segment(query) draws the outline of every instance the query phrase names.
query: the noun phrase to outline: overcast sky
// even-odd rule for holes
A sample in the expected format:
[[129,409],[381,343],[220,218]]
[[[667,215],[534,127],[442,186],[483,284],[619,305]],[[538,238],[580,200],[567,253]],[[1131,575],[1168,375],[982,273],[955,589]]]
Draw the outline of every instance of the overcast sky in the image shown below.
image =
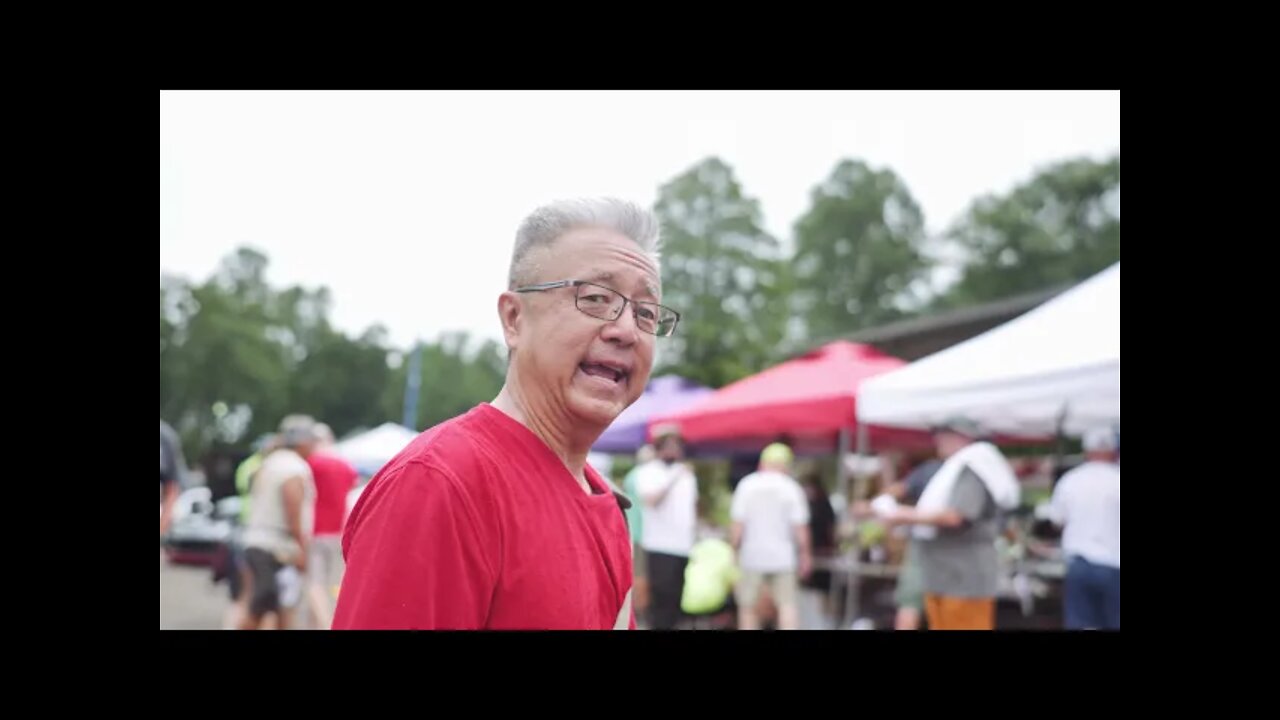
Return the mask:
[[334,299],[332,320],[352,335],[377,322],[386,326],[398,347],[457,328],[482,337],[499,338],[495,296],[503,290],[515,229],[524,215],[545,200],[582,195],[617,195],[651,206],[660,185],[704,158],[716,154],[732,166],[746,193],[760,200],[767,230],[785,241],[808,204],[809,191],[844,157],[892,168],[903,178],[923,210],[930,233],[942,232],[980,195],[1007,191],[1048,163],[1079,156],[1102,159],[1120,148],[1120,92],[516,92],[165,92],[160,95],[160,272],[203,282],[236,247],[249,244],[268,255],[271,284],[328,285]]

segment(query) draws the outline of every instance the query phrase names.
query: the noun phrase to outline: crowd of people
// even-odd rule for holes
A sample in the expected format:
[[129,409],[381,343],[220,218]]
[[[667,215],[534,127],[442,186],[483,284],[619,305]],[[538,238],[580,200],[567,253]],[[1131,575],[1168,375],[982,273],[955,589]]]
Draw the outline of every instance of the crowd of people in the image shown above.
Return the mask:
[[[254,452],[236,468],[235,480],[240,502],[239,516],[227,548],[225,572],[233,601],[231,614],[223,625],[240,629],[329,628],[344,569],[341,536],[346,520],[348,497],[359,479],[355,468],[333,452],[334,436],[329,426],[305,415],[292,415],[283,419],[277,433],[261,439]],[[183,470],[180,449],[166,450],[166,438],[175,438],[174,431],[161,421],[162,495],[167,498],[175,496]],[[173,502],[161,506],[161,536],[172,524]]]
[[[304,597],[314,626],[341,629],[678,629],[730,615],[729,625],[743,629],[812,627],[815,605],[831,578],[822,565],[836,554],[836,513],[818,480],[796,481],[792,448],[777,442],[763,449],[757,470],[736,483],[727,531],[699,524],[697,482],[677,428],[658,428],[620,489],[586,462],[594,441],[646,388],[658,343],[675,333],[681,314],[661,304],[659,223],[649,210],[617,200],[559,201],[535,211],[518,228],[506,289],[496,303],[509,355],[505,384],[496,398],[422,433],[370,481],[348,516],[345,499],[357,480],[354,469],[326,450],[333,438],[327,427],[306,416],[285,417],[276,436],[242,465],[237,478],[247,501],[242,534],[235,547],[237,628],[293,627],[292,608]],[[1019,485],[1006,459],[963,417],[934,428],[938,457],[869,502],[852,504],[850,514],[910,530],[911,544],[898,587],[899,628],[919,627],[922,615],[931,629],[993,629],[995,624],[997,518],[1019,504]],[[1062,479],[1052,497],[1053,519],[1065,525],[1067,627],[1119,628],[1119,465],[1106,432],[1086,437],[1091,461]],[[161,422],[162,535],[173,503],[176,446]]]

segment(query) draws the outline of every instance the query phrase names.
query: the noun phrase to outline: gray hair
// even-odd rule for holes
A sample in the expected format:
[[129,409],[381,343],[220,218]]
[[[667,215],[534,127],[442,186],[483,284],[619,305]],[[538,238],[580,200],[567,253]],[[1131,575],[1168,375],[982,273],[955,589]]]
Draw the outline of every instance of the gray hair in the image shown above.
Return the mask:
[[571,230],[583,227],[604,227],[624,235],[633,240],[653,261],[656,268],[659,264],[661,245],[659,220],[652,212],[633,203],[613,198],[591,198],[557,201],[537,209],[524,220],[518,229],[509,272],[509,289],[513,290],[525,281],[535,270],[530,259],[533,249],[549,247],[560,237]]
[[282,419],[279,431],[280,442],[283,447],[292,449],[304,444],[314,443],[316,439],[315,430],[315,421],[311,416],[300,414],[293,414]]

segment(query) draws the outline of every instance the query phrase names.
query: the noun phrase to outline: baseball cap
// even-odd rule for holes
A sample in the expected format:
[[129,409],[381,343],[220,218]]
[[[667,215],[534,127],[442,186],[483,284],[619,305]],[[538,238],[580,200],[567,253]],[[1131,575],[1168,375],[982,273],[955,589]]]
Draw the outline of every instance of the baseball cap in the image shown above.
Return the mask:
[[792,462],[794,458],[792,450],[786,445],[782,443],[773,443],[768,446],[762,451],[760,460],[762,464],[776,464],[789,466]]
[[311,416],[294,414],[287,416],[281,421],[279,432],[282,444],[286,447],[295,447],[304,443],[314,441],[316,437],[315,430],[315,421]]
[[662,439],[669,437],[681,438],[680,425],[673,423],[667,423],[652,427],[652,438],[655,444]]
[[942,421],[934,426],[933,431],[935,434],[945,432],[952,432],[972,438],[977,438],[982,436],[982,428],[975,422],[962,416],[953,416]]

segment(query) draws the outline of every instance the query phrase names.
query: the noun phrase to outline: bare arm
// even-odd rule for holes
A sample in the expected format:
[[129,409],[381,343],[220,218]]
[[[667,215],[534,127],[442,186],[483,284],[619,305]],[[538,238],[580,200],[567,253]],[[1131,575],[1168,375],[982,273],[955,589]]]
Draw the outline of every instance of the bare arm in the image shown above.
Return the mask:
[[799,564],[798,568],[799,576],[803,579],[808,577],[812,569],[811,541],[808,523],[804,524],[797,524],[793,526],[793,531],[798,549],[798,556]]
[[936,511],[922,511],[910,506],[902,506],[887,520],[891,524],[905,524],[926,525],[944,528],[958,528],[966,522],[966,518],[956,510],[949,508]]
[[174,511],[179,494],[179,484],[176,479],[165,484],[163,503],[160,521],[160,535],[165,535],[168,531],[172,523]]
[[305,480],[299,476],[295,476],[288,479],[284,484],[282,490],[284,499],[286,519],[290,533],[298,544],[301,550],[297,565],[300,570],[305,571],[308,552],[308,541],[303,531],[302,520],[303,504],[305,500]]
[[740,521],[735,521],[731,524],[730,543],[735,550],[740,550],[744,531],[744,524]]

